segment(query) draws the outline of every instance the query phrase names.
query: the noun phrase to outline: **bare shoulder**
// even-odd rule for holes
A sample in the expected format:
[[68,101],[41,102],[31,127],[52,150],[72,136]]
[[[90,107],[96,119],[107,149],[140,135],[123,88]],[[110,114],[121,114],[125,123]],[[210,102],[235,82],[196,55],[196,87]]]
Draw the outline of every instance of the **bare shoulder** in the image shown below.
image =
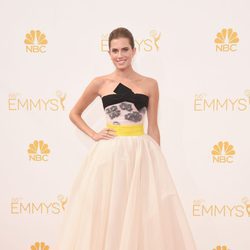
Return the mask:
[[93,78],[94,81],[98,84],[98,83],[101,84],[108,81],[115,81],[113,80],[112,79],[111,74],[106,74],[108,75],[100,75]]
[[88,87],[89,88],[93,90],[96,94],[96,95],[100,95],[100,90],[107,79],[107,76],[105,75],[99,75],[101,76],[97,76],[93,78],[92,79],[89,84]]
[[94,87],[99,87],[102,83],[104,79],[103,76],[98,76],[94,77],[90,82],[89,85],[96,86]]
[[102,75],[95,78],[97,89],[98,87],[98,95],[101,96],[106,95],[104,94],[111,92],[114,86],[117,82],[112,78],[111,74],[106,74],[108,75]]
[[147,82],[150,88],[154,88],[158,86],[158,83],[156,79],[151,77],[146,77]]
[[158,91],[158,83],[156,79],[151,77],[145,76],[143,76],[144,81],[143,79],[143,81],[146,86],[147,92],[149,96],[153,94],[153,93],[157,93]]

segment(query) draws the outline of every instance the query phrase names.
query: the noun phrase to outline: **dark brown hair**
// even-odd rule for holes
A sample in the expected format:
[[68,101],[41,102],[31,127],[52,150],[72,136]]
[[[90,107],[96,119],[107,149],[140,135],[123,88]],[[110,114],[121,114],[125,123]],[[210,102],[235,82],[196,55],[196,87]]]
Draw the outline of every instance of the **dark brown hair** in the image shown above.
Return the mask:
[[119,27],[115,29],[110,33],[109,38],[109,48],[110,50],[111,40],[121,38],[119,37],[127,38],[129,39],[129,43],[131,46],[133,50],[134,46],[134,39],[132,33],[127,29],[123,27]]

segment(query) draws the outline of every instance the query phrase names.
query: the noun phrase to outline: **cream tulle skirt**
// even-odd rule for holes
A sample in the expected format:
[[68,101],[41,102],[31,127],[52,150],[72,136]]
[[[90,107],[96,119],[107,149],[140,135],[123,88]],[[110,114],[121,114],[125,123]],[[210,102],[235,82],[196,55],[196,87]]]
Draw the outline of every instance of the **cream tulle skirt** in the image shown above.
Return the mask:
[[56,250],[197,250],[180,200],[163,154],[160,147],[153,138],[145,134],[141,136],[118,136],[113,139],[103,140],[93,143],[84,159],[70,191],[56,243]]

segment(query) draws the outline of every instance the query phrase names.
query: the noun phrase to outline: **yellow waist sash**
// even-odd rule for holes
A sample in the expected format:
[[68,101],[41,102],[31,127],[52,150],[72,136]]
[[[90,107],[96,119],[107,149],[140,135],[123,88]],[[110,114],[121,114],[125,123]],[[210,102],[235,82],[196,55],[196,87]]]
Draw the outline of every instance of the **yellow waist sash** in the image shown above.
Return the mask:
[[143,124],[128,124],[120,125],[108,123],[106,124],[107,128],[111,128],[111,129],[115,130],[115,134],[121,136],[128,136],[143,135],[144,133],[144,128]]

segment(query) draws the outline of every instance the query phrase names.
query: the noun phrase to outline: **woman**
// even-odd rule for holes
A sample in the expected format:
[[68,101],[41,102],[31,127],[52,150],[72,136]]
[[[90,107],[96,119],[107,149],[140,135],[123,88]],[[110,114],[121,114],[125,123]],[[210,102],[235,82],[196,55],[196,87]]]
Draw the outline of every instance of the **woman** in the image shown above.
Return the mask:
[[[88,152],[72,187],[66,209],[56,250],[192,250],[196,249],[186,217],[173,181],[168,169],[166,161],[160,147],[160,135],[157,122],[158,102],[159,96],[157,80],[141,75],[133,70],[131,63],[136,51],[133,37],[130,31],[121,27],[111,31],[109,38],[109,54],[116,69],[111,74],[94,78],[89,84],[80,98],[70,112],[70,119],[78,128],[91,137],[94,141],[92,146]],[[97,96],[101,98],[106,118],[106,127],[99,132],[92,130],[81,117],[82,113]],[[148,127],[146,134],[143,125],[146,112],[148,119]]]

